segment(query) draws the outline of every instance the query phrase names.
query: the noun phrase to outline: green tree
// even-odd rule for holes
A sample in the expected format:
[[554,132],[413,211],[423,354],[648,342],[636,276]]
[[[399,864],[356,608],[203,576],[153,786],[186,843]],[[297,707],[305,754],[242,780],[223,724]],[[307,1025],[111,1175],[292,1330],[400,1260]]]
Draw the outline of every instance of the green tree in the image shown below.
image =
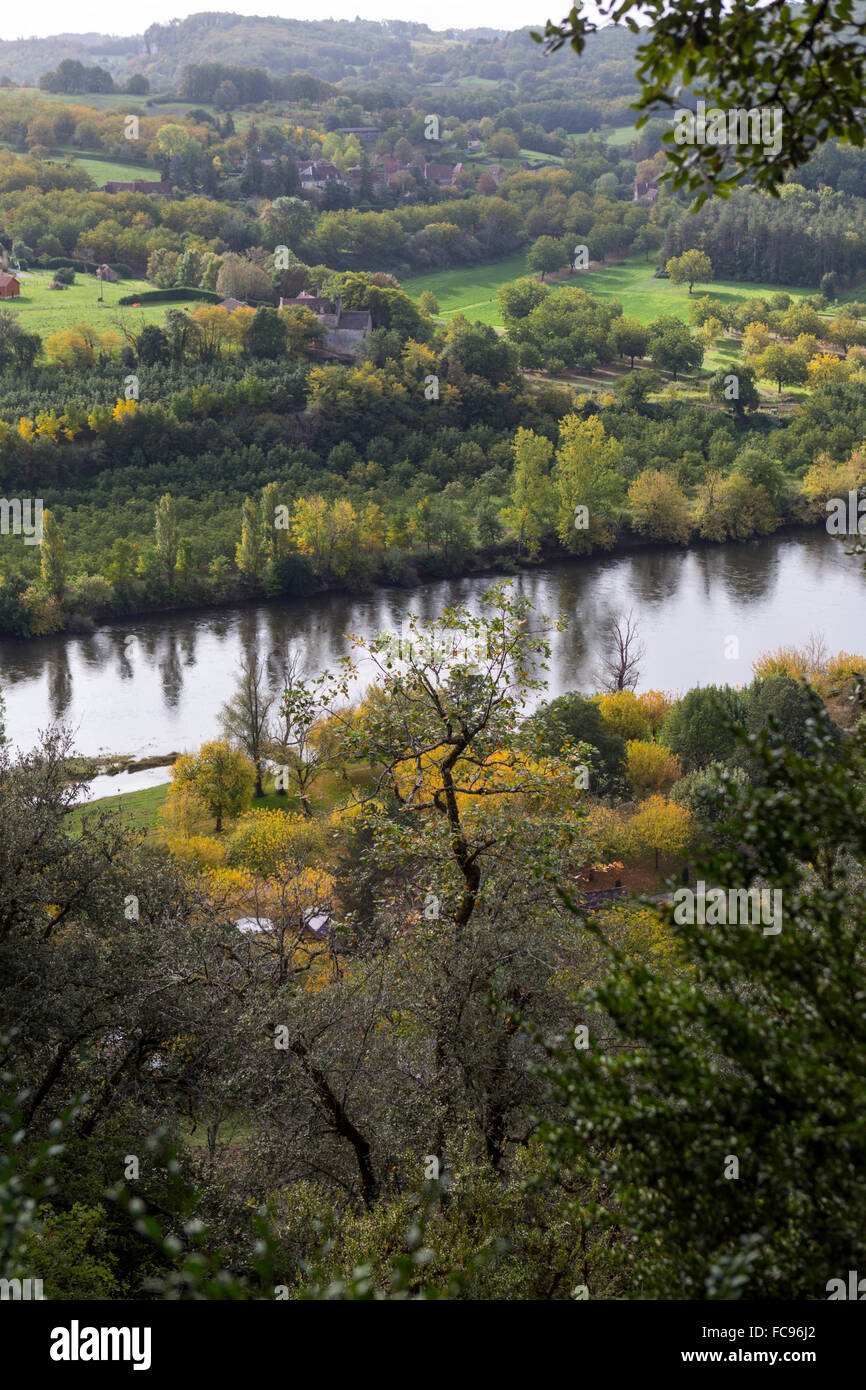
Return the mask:
[[706,253],[696,249],[684,251],[680,256],[671,258],[666,263],[666,270],[673,284],[687,283],[689,295],[691,295],[695,281],[707,282],[713,279],[712,262]]
[[287,326],[275,308],[260,306],[256,310],[248,330],[246,341],[247,351],[254,357],[273,360],[281,357],[285,354],[288,337]]
[[170,493],[164,493],[158,502],[155,511],[155,550],[158,565],[164,579],[170,584],[174,574],[178,556],[179,540],[179,532],[175,502]]
[[554,478],[558,494],[557,532],[564,547],[585,554],[596,544],[611,545],[613,537],[613,524],[625,487],[622,475],[623,449],[618,440],[607,437],[600,417],[594,416],[585,421],[573,415],[565,417],[560,426],[560,445],[557,451]]
[[539,553],[544,533],[553,521],[556,499],[550,473],[553,445],[547,438],[522,427],[518,431],[512,446],[514,465],[511,482],[511,503],[505,514],[507,520],[517,534],[519,551],[525,546],[530,558],[535,558]]
[[238,569],[248,581],[255,582],[261,577],[267,558],[266,543],[262,533],[262,523],[260,514],[251,498],[246,496],[242,508],[242,519],[241,538],[236,548],[235,558]]
[[45,510],[42,515],[42,535],[40,545],[40,556],[42,580],[48,593],[55,599],[61,601],[66,590],[67,572],[64,542],[56,519],[50,510]]
[[730,405],[735,417],[742,419],[747,411],[756,409],[760,403],[760,396],[756,386],[754,373],[749,366],[738,364],[734,367],[720,367],[710,379],[707,387],[709,400]]
[[561,269],[570,264],[570,254],[563,241],[550,236],[540,236],[530,248],[526,260],[527,269],[540,273],[543,281],[547,273],[551,273]]
[[686,772],[703,767],[714,761],[726,763],[732,759],[740,746],[733,725],[744,723],[748,704],[744,695],[730,687],[705,686],[692,689],[678,702],[665,718],[659,734],[660,740],[679,756]]
[[681,371],[698,368],[703,360],[704,348],[691,334],[686,324],[672,316],[661,316],[648,326],[647,352],[654,365],[662,370],[671,372],[676,380]]
[[619,356],[630,358],[630,368],[634,369],[634,361],[636,356],[643,357],[646,351],[648,336],[647,328],[638,319],[623,317],[619,317],[613,322],[612,335]]
[[866,1105],[866,1083],[861,1062],[866,1040],[866,1015],[850,1003],[866,991],[866,895],[866,733],[860,732],[840,761],[829,717],[815,694],[806,751],[797,754],[769,729],[750,739],[749,756],[760,767],[759,785],[732,787],[724,842],[698,865],[701,878],[740,900],[750,887],[772,894],[759,924],[701,922],[680,891],[665,914],[690,968],[666,974],[615,950],[603,984],[580,1002],[592,1043],[586,1051],[561,1050],[551,1064],[552,1100],[566,1112],[548,1122],[544,1135],[554,1162],[590,1151],[597,1176],[609,1189],[609,1219],[619,1230],[625,1275],[634,1298],[825,1300],[837,1279],[844,1290],[850,1269],[866,1268],[866,1196],[860,1176],[866,1164],[866,1131],[849,1119]]

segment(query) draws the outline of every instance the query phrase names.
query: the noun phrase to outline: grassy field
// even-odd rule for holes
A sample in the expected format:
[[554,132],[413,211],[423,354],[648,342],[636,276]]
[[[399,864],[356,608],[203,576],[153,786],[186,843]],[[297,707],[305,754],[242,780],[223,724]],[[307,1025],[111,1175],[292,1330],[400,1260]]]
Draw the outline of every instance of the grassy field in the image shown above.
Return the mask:
[[86,322],[101,330],[115,327],[120,319],[137,330],[143,322],[161,323],[167,306],[163,304],[146,305],[139,309],[118,306],[118,300],[123,296],[153,288],[148,282],[139,279],[105,283],[103,287],[103,303],[98,303],[101,283],[93,275],[76,274],[76,283],[64,290],[51,290],[52,273],[44,271],[25,272],[20,276],[21,294],[16,300],[9,301],[8,305],[21,319],[27,329],[43,336],[72,327],[75,323]]
[[403,289],[416,300],[424,290],[430,290],[436,296],[442,317],[448,318],[458,313],[465,313],[470,320],[497,325],[502,324],[497,299],[498,287],[526,274],[526,252],[521,252],[496,263],[423,274],[403,281]]
[[[526,274],[525,253],[519,253],[494,264],[426,274],[406,279],[403,289],[416,300],[424,290],[431,290],[437,299],[442,317],[447,318],[463,312],[470,319],[500,327],[502,320],[497,300],[497,291],[501,285]],[[663,314],[673,314],[687,321],[690,298],[686,287],[653,277],[653,266],[638,255],[620,264],[607,266],[604,270],[579,272],[561,282],[579,287],[602,299],[616,299],[621,302],[624,314],[646,323]],[[696,286],[692,299],[707,293],[727,303],[770,294],[787,287],[741,282],[715,281],[705,286]],[[809,290],[786,288],[792,299],[807,297]]]

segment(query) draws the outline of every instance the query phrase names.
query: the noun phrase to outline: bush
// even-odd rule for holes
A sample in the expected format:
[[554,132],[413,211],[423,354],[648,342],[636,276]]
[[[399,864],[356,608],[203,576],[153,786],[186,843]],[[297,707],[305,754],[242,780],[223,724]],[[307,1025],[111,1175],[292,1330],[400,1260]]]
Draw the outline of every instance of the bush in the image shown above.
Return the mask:
[[727,686],[723,687],[708,686],[691,689],[666,717],[661,727],[660,738],[671,750],[678,754],[686,771],[704,767],[715,761],[726,763],[733,759],[739,747],[733,724],[744,725],[747,709],[747,699],[739,692]]

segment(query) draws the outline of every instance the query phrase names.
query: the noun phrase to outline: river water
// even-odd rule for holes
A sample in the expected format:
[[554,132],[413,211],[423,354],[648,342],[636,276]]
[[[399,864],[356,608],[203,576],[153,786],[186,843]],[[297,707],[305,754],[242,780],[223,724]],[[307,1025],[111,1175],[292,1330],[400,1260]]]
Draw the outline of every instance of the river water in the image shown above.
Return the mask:
[[[46,726],[60,720],[73,728],[77,750],[87,755],[126,754],[143,757],[191,749],[217,733],[219,709],[231,693],[242,653],[254,647],[271,662],[275,678],[287,649],[299,649],[309,675],[332,665],[348,651],[347,632],[368,636],[387,628],[398,633],[409,611],[433,621],[447,603],[464,603],[477,610],[489,577],[438,582],[413,590],[382,589],[362,597],[327,594],[310,600],[278,600],[194,613],[160,614],[106,625],[91,635],[0,642],[0,687],[5,701],[7,733],[17,746],[29,749]],[[846,555],[846,543],[815,529],[720,546],[654,549],[612,554],[522,574],[514,587],[529,596],[536,613],[565,614],[569,628],[554,638],[548,678],[550,696],[572,689],[595,690],[601,633],[612,613],[633,610],[645,649],[639,687],[680,691],[701,683],[747,684],[755,656],[771,647],[802,642],[812,632],[822,633],[830,650],[866,651],[866,572],[862,558]],[[166,768],[97,779],[92,796],[168,781],[171,772]]]

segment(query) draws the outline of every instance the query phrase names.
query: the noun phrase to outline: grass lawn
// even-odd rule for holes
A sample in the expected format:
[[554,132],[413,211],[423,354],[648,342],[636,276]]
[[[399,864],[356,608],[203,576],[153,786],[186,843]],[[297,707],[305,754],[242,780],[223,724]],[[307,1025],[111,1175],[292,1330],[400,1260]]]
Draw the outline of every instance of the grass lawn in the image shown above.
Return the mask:
[[505,259],[491,264],[426,273],[403,280],[403,289],[416,300],[424,290],[430,290],[436,296],[443,319],[458,313],[465,313],[470,320],[497,325],[502,323],[496,296],[499,286],[526,274],[526,253],[520,252]]
[[[158,814],[165,801],[170,783],[166,782],[157,786],[131,792],[118,794],[92,801],[70,813],[67,824],[72,834],[80,833],[83,815],[95,809],[121,812],[125,823],[137,830],[150,831],[156,828]],[[345,782],[328,773],[316,781],[312,790],[311,803],[315,814],[326,816],[338,805],[346,801],[352,790],[372,790],[373,778],[367,767],[359,764],[348,767]],[[263,797],[253,797],[251,809],[276,809],[293,812],[300,811],[300,803],[296,794],[280,795],[273,791],[267,791]],[[265,786],[273,785],[271,779],[265,778]]]
[[117,305],[120,297],[154,288],[147,281],[139,279],[106,283],[102,286],[103,302],[99,304],[100,282],[93,276],[77,272],[75,284],[63,290],[50,290],[53,274],[47,271],[24,272],[20,277],[21,293],[17,299],[5,303],[18,315],[27,329],[38,333],[44,338],[49,334],[69,328],[80,322],[88,323],[101,330],[115,327],[119,319],[138,330],[143,322],[161,323],[167,306],[163,304],[146,305],[138,309]]
[[95,809],[117,811],[122,812],[125,823],[137,830],[149,831],[155,827],[157,815],[166,798],[168,783],[153,787],[92,801],[70,813],[67,822],[69,830],[74,834],[80,833],[83,815]]
[[[687,321],[690,301],[706,294],[728,303],[768,295],[783,289],[794,299],[807,297],[812,291],[774,285],[719,281],[695,288],[691,300],[686,286],[676,286],[671,281],[653,278],[653,264],[638,256],[597,271],[583,271],[564,279],[561,283],[577,286],[602,299],[618,298],[626,315],[647,323],[663,314],[673,314]],[[501,285],[526,274],[525,253],[519,253],[493,264],[429,273],[407,279],[402,285],[410,296],[417,299],[424,290],[431,290],[437,298],[443,319],[462,311],[471,320],[500,326],[502,322],[496,293]]]

